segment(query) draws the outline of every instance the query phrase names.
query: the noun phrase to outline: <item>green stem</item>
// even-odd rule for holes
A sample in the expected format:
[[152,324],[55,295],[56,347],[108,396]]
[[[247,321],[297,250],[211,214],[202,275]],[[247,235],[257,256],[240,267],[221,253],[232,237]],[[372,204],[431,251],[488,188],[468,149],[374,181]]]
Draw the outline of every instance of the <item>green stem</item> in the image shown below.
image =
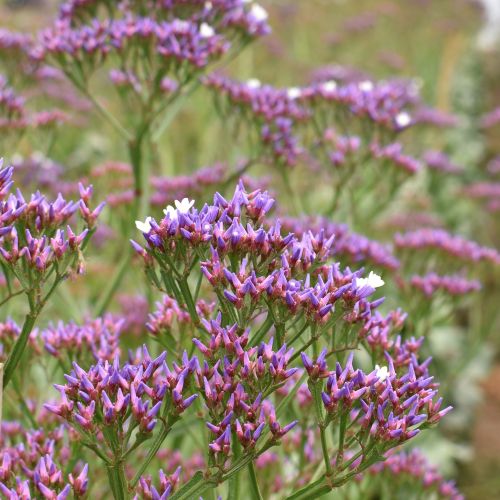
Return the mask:
[[254,500],[263,500],[258,484],[254,466],[253,462],[252,461],[248,464],[248,468],[250,483],[251,495]]
[[108,285],[103,292],[97,303],[95,311],[96,316],[102,315],[108,307],[126,272],[129,268],[129,264],[132,256],[132,249],[127,247],[119,263],[114,275],[109,282]]
[[322,451],[325,464],[326,468],[326,473],[327,477],[331,477],[333,473],[332,468],[328,451],[328,447],[327,445],[325,428],[322,424],[318,427],[320,428],[320,432]]
[[[238,500],[240,493],[240,474],[236,474],[229,479],[228,490],[228,500]],[[241,455],[241,446],[233,430],[233,438],[232,436],[233,444],[232,448],[233,450],[234,460],[238,460]]]
[[156,438],[151,447],[148,454],[134,477],[131,483],[131,488],[134,489],[140,478],[151,462],[156,455],[162,444],[171,430],[173,424],[171,425],[164,425],[161,431]]
[[71,80],[87,98],[91,101],[95,108],[108,123],[110,123],[113,127],[124,139],[128,140],[130,136],[129,132],[123,127],[116,117],[109,112],[94,96],[84,85],[80,85],[76,80],[72,79]]
[[3,388],[5,389],[10,381],[21,359],[28,341],[30,333],[32,332],[34,325],[38,316],[39,310],[32,308],[26,316],[21,332],[5,364],[3,382]]
[[117,462],[107,466],[108,478],[115,500],[125,500],[129,497],[127,481],[125,475],[124,469],[124,465],[122,461]]

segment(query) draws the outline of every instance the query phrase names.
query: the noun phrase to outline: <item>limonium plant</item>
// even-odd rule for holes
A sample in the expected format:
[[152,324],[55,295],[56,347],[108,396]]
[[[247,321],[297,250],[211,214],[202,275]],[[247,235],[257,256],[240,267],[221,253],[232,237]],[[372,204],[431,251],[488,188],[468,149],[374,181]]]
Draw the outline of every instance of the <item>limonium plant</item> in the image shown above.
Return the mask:
[[[456,381],[478,352],[476,340],[449,356],[434,347],[443,325],[459,334],[469,327],[483,342],[495,326],[480,318],[500,262],[500,253],[451,222],[441,208],[452,204],[439,187],[460,184],[461,201],[482,200],[494,212],[497,184],[468,181],[465,168],[436,144],[426,145],[427,127],[458,127],[460,120],[427,106],[416,78],[380,78],[340,67],[319,68],[309,77],[279,85],[243,76],[255,54],[238,66],[233,63],[251,43],[271,33],[271,15],[255,0],[67,0],[60,5],[54,19],[31,35],[0,28],[0,123],[4,161],[0,165],[0,476],[0,497],[10,499],[113,498],[117,500],[267,499],[366,498],[464,498],[455,483],[428,458],[433,439],[462,439],[467,430],[446,423],[462,410],[454,389],[469,390]],[[199,168],[163,168],[166,136],[179,124],[187,151],[198,144],[189,134],[191,113],[199,112],[200,104],[210,111],[210,136],[199,144],[216,143]],[[482,128],[495,126],[498,112],[483,117]]]

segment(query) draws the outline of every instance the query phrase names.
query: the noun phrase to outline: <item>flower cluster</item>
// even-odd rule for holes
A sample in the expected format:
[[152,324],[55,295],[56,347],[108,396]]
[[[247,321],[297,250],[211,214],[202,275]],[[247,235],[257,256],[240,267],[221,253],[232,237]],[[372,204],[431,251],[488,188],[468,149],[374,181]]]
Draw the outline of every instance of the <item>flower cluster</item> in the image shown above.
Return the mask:
[[394,237],[394,242],[397,249],[426,249],[429,251],[438,250],[449,256],[465,261],[478,262],[485,261],[497,265],[500,263],[500,255],[498,251],[492,248],[484,247],[473,241],[467,240],[459,235],[453,235],[446,231],[441,229],[430,229],[425,228],[405,233],[397,233]]
[[453,296],[464,295],[481,289],[481,285],[479,281],[475,280],[469,280],[460,275],[455,275],[441,276],[435,273],[429,273],[424,276],[415,275],[411,277],[410,282],[411,287],[413,287],[423,292],[428,297],[432,297],[436,292],[441,291]]
[[296,237],[300,237],[308,231],[310,231],[314,234],[324,234],[324,237],[328,239],[334,237],[331,247],[331,254],[335,259],[344,264],[352,266],[362,264],[369,264],[389,270],[394,270],[398,269],[400,265],[399,261],[392,252],[390,246],[368,238],[363,235],[351,232],[346,224],[341,224],[332,221],[324,217],[310,217],[297,219],[288,217],[282,219],[283,229],[292,232]]
[[67,358],[80,362],[85,359],[89,353],[95,361],[102,360],[112,361],[119,353],[119,341],[125,320],[108,315],[107,316],[88,321],[81,325],[71,322],[67,324],[60,322],[41,331],[40,336],[46,351],[63,362]]
[[[14,345],[21,333],[21,328],[12,319],[8,318],[4,323],[0,323],[0,361],[5,362]],[[38,332],[35,328],[29,335],[28,344],[31,350],[35,352],[39,352],[38,339]]]
[[117,454],[125,451],[116,449],[116,442],[120,442],[124,447],[133,430],[137,430],[136,445],[140,444],[153,431],[159,415],[175,421],[182,412],[193,403],[196,395],[183,398],[184,385],[189,374],[193,372],[197,360],[188,362],[180,367],[176,365],[172,372],[165,363],[166,352],[152,360],[144,346],[143,354],[131,362],[121,366],[117,357],[112,363],[100,360],[87,371],[74,362],[72,372],[66,376],[66,384],[56,386],[61,395],[61,401],[57,404],[44,405],[48,410],[63,418],[80,433],[88,446],[102,458],[110,461],[120,458]]
[[433,401],[437,391],[437,386],[426,370],[422,373],[416,372],[413,363],[409,364],[407,370],[399,374],[396,371],[392,357],[387,353],[386,358],[389,367],[379,367],[367,374],[359,369],[354,369],[352,364],[353,358],[352,353],[343,368],[338,362],[334,371],[329,375],[325,373],[321,376],[328,376],[325,390],[321,395],[326,411],[337,418],[342,411],[348,411],[351,422],[365,429],[370,439],[388,443],[392,441],[402,442],[412,438],[419,432],[419,427],[425,422],[430,424],[438,422],[452,407],[441,409],[442,400]]
[[0,493],[6,498],[25,498],[64,499],[73,494],[75,498],[84,498],[87,492],[88,484],[88,466],[80,463],[72,467],[72,472],[67,474],[69,450],[65,437],[64,427],[58,426],[51,430],[39,429],[26,429],[17,422],[4,422],[2,426],[2,450],[0,454]]
[[[59,194],[54,202],[50,202],[39,192],[34,193],[27,202],[19,191],[15,194],[8,194],[12,183],[13,167],[7,167],[0,171],[0,220],[0,251],[1,257],[7,268],[26,290],[43,285],[51,270],[57,268],[56,278],[61,279],[65,274],[67,268],[72,267],[81,273],[81,251],[90,235],[90,231],[103,208],[103,203],[93,210],[88,207],[93,187],[80,189],[80,203],[67,201]],[[87,227],[79,234],[75,234],[69,225],[66,230],[60,228],[68,222],[79,208]]]
[[[162,285],[152,263],[155,259],[162,268],[173,274],[175,279],[181,279],[180,269],[189,270],[197,259],[202,257],[201,270],[218,295],[231,303],[238,310],[243,308],[242,317],[247,319],[257,312],[267,310],[270,304],[275,304],[279,317],[289,318],[291,313],[298,315],[303,313],[314,321],[326,323],[332,315],[336,303],[339,303],[338,315],[345,308],[352,311],[352,319],[367,316],[381,301],[370,303],[365,299],[375,291],[375,287],[356,280],[361,277],[361,271],[352,272],[348,267],[343,272],[338,264],[322,265],[331,253],[330,249],[334,239],[333,235],[328,238],[321,231],[317,236],[307,232],[299,239],[290,234],[282,237],[280,221],[273,223],[268,230],[263,226],[256,226],[256,221],[264,221],[266,214],[275,203],[266,192],[256,191],[248,194],[240,183],[231,201],[227,201],[219,194],[214,195],[214,205],[206,205],[199,211],[191,207],[194,202],[176,202],[177,208],[167,207],[164,219],[158,224],[152,217],[136,225],[143,232],[147,245],[146,250],[134,242],[135,249],[145,260],[147,273],[156,285],[177,297],[182,290],[177,290],[175,284],[168,280]],[[193,317],[197,317],[188,296],[184,303]]]
[[442,475],[428,461],[425,457],[417,448],[408,452],[388,453],[385,460],[378,463],[369,468],[363,475],[363,484],[368,484],[371,476],[385,476],[392,482],[396,483],[410,481],[423,490],[423,495],[428,495],[437,494],[439,498],[453,500],[463,500],[464,496],[459,491],[453,481],[446,481]]

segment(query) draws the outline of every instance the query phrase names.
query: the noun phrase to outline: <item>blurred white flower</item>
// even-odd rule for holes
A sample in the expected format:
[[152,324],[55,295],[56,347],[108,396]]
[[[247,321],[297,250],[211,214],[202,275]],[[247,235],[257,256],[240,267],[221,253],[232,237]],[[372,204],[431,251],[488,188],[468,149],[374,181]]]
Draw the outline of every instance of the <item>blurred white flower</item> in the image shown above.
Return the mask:
[[200,26],[199,33],[202,38],[209,38],[213,37],[215,33],[214,29],[210,25],[206,23],[202,23]]
[[247,80],[246,84],[248,88],[253,89],[255,89],[260,88],[261,84],[260,80],[253,78],[248,80]]
[[150,223],[152,219],[152,217],[147,217],[144,222],[140,221],[135,221],[136,228],[140,231],[145,234],[150,232],[151,231],[151,227]]
[[184,198],[180,201],[174,200],[175,208],[169,204],[163,211],[164,214],[170,218],[170,220],[175,220],[178,218],[178,214],[184,214],[188,213],[193,206],[195,202],[194,200],[189,200],[188,198]]
[[268,14],[267,12],[261,5],[257,4],[253,4],[250,9],[249,13],[255,20],[260,21],[264,21],[268,19]]
[[381,382],[385,381],[388,377],[389,375],[389,371],[387,367],[388,366],[383,366],[375,365],[376,375]]
[[355,283],[357,288],[360,288],[364,286],[370,286],[370,287],[375,289],[380,287],[384,285],[385,283],[381,278],[380,276],[373,272],[370,272],[367,278],[356,278],[356,283]]
[[297,87],[292,87],[287,90],[287,95],[289,99],[294,100],[300,97],[302,93],[301,89]]
[[409,113],[403,111],[398,114],[395,118],[396,123],[400,128],[404,128],[411,124],[411,117]]

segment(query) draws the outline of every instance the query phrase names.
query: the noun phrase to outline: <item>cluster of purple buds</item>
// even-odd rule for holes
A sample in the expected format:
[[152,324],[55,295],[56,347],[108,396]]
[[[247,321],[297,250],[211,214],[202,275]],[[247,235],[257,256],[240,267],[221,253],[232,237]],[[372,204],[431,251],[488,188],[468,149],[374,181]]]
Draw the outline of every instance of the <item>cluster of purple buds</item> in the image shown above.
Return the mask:
[[415,123],[424,125],[433,126],[441,128],[447,128],[456,127],[460,122],[459,117],[441,110],[425,106],[420,106],[414,111],[413,115]]
[[[139,4],[132,2],[118,6],[112,5],[116,10],[115,15],[122,13],[130,15],[144,15],[146,11],[152,17],[159,20],[176,18],[181,19],[188,19],[205,26],[232,30],[245,37],[251,38],[266,35],[270,30],[267,21],[268,14],[258,3],[245,0],[218,0],[211,2],[202,2],[198,0],[165,0],[159,3],[154,3],[146,10]],[[109,8],[109,4],[101,0],[68,0],[61,5],[58,18],[72,25],[77,25],[83,22],[89,22],[96,18],[99,12],[99,8],[104,4]],[[211,32],[206,28],[202,31],[207,35]]]
[[493,110],[483,115],[480,120],[480,126],[485,129],[491,128],[497,125],[500,121],[500,107],[498,107]]
[[387,366],[377,367],[370,373],[366,374],[359,369],[354,369],[352,364],[353,354],[351,353],[344,368],[338,363],[328,379],[322,397],[325,408],[334,419],[341,411],[348,411],[351,422],[366,430],[372,438],[384,443],[399,443],[410,439],[418,434],[422,425],[437,423],[452,407],[441,409],[442,399],[434,400],[437,393],[437,384],[433,382],[433,377],[417,375],[411,363],[403,374],[397,374],[390,354],[386,354]]
[[404,233],[395,234],[394,241],[396,248],[401,249],[416,249],[439,250],[458,259],[474,262],[486,261],[496,265],[500,264],[500,255],[498,251],[492,248],[484,247],[473,241],[468,240],[460,236],[453,235],[446,231],[441,229],[433,229],[424,228]]
[[406,173],[413,174],[420,170],[421,166],[420,161],[403,153],[403,146],[399,143],[395,143],[384,146],[380,146],[378,143],[373,143],[370,148],[372,154],[374,158],[380,161],[386,162],[393,166]]
[[269,150],[273,159],[287,166],[294,166],[304,151],[295,130],[297,125],[308,120],[309,112],[296,101],[297,94],[291,89],[278,89],[269,85],[262,85],[259,80],[253,79],[243,82],[239,82],[217,75],[210,75],[204,79],[205,85],[215,93],[218,109],[228,116],[233,116],[236,109],[240,117],[247,120],[256,126],[264,148]]
[[453,174],[459,174],[463,172],[463,167],[456,165],[452,161],[447,155],[442,152],[433,150],[429,150],[424,153],[423,158],[424,163],[430,168],[434,170],[439,171],[446,173]]
[[393,254],[389,246],[356,233],[350,231],[347,225],[337,223],[323,217],[308,217],[299,219],[291,218],[282,218],[282,226],[284,230],[292,232],[298,239],[308,231],[318,235],[316,238],[322,236],[327,239],[334,237],[331,247],[331,255],[346,265],[370,264],[391,270],[395,270],[399,268],[400,264],[398,260]]
[[231,452],[231,444],[234,430],[236,438],[245,450],[254,449],[260,438],[264,436],[264,429],[268,426],[273,440],[278,441],[297,425],[298,421],[294,421],[282,427],[277,419],[274,406],[260,394],[252,400],[240,384],[227,402],[227,407],[220,421],[216,423],[207,422],[208,429],[215,435],[215,439],[209,444],[209,449],[216,458],[221,457],[222,463]]
[[[157,21],[151,18],[137,17],[128,14],[125,18],[100,21],[96,19],[86,25],[75,27],[66,21],[58,21],[51,27],[41,33],[39,44],[33,51],[33,56],[39,60],[48,60],[60,65],[66,71],[73,66],[79,65],[86,73],[85,77],[89,77],[91,72],[101,65],[110,55],[114,54],[122,58],[127,55],[131,58],[135,50],[147,46],[150,51],[149,57],[169,66],[179,77],[185,69],[195,71],[205,67],[213,60],[218,58],[228,50],[229,45],[221,35],[216,34],[213,29],[208,37],[197,23],[187,20]],[[151,42],[144,46],[145,41]]]
[[[54,202],[50,202],[37,191],[27,202],[19,190],[14,194],[8,195],[12,182],[13,167],[7,167],[0,171],[0,255],[21,282],[22,286],[27,287],[31,278],[30,269],[36,270],[42,279],[44,274],[52,265],[57,263],[61,272],[70,265],[76,265],[77,272],[81,272],[80,252],[89,235],[89,230],[95,223],[96,219],[103,208],[103,203],[92,212],[88,207],[92,189],[80,186],[80,204],[65,200],[60,193]],[[69,225],[65,231],[61,226],[68,222],[79,208],[88,227],[79,234],[75,234]]]
[[191,199],[199,197],[206,193],[207,188],[222,184],[227,175],[227,170],[225,166],[221,164],[216,164],[209,167],[205,167],[198,170],[189,175],[183,175],[172,177],[151,177],[151,185],[154,191],[151,197],[151,203],[156,206],[164,206],[176,199],[181,199],[187,197]]
[[238,110],[244,115],[251,113],[250,118],[257,120],[261,123],[272,123],[279,118],[286,118],[299,122],[307,120],[309,113],[304,107],[300,105],[288,89],[280,89],[267,85],[263,85],[260,81],[253,79],[243,82],[235,81],[220,75],[215,74],[205,77],[204,82],[205,86],[214,91],[217,97],[225,99],[231,107],[231,112]]
[[357,136],[345,136],[337,134],[334,129],[330,128],[324,132],[323,137],[324,141],[334,149],[328,153],[328,155],[333,166],[338,167],[349,163],[352,158],[359,150],[361,146],[361,139]]
[[14,130],[25,129],[29,123],[25,107],[25,100],[16,94],[12,88],[8,86],[6,79],[0,74],[0,130],[8,132]]
[[186,378],[193,369],[192,361],[186,366],[174,366],[174,371],[170,370],[165,362],[166,352],[152,360],[144,346],[142,359],[133,364],[129,363],[121,366],[117,357],[113,363],[100,360],[86,371],[73,362],[73,371],[66,376],[66,385],[55,385],[61,395],[60,403],[53,405],[44,405],[47,409],[65,419],[80,432],[92,440],[108,425],[114,425],[121,439],[129,428],[137,426],[142,434],[148,434],[155,428],[158,414],[167,395],[168,399],[165,408],[166,414],[180,414],[194,401],[195,395],[184,399],[182,395]]
[[394,345],[394,334],[402,329],[408,315],[401,310],[390,311],[385,317],[377,311],[364,323],[359,333],[360,339],[366,340],[371,350],[375,350],[376,348],[380,348],[382,352],[387,351]]
[[4,51],[8,51],[8,53],[12,54],[12,51],[15,50],[23,54],[28,54],[31,48],[33,41],[31,36],[23,33],[10,31],[1,27],[0,32],[0,50]]
[[95,361],[102,360],[112,361],[119,353],[119,341],[123,328],[125,320],[111,315],[107,315],[102,318],[87,321],[81,325],[71,322],[67,324],[60,322],[41,331],[40,336],[46,350],[49,354],[61,360],[72,359],[80,361],[85,360],[89,354]]
[[[172,263],[184,263],[184,267],[191,267],[190,261],[203,251],[210,252],[207,260],[202,261],[201,270],[212,286],[237,308],[258,303],[267,310],[267,301],[275,302],[286,311],[294,313],[301,311],[321,322],[327,321],[335,303],[341,299],[351,309],[353,322],[367,316],[381,301],[376,301],[371,304],[365,300],[384,282],[366,282],[359,271],[341,270],[338,264],[320,266],[329,255],[334,239],[333,235],[328,238],[321,232],[317,235],[305,232],[300,240],[290,234],[282,237],[279,220],[267,230],[262,227],[254,230],[253,221],[262,220],[275,202],[267,193],[255,192],[247,194],[239,184],[230,203],[217,193],[214,198],[214,206],[205,205],[199,213],[187,199],[176,203],[177,209],[166,207],[166,217],[158,224],[151,218],[137,224],[148,244],[146,250],[134,242],[134,246],[151,270],[152,258],[172,272]],[[237,267],[233,269],[234,263],[226,265],[225,258],[228,254],[237,256]],[[245,215],[249,219],[245,228],[242,224]],[[252,259],[243,257],[247,252]],[[308,271],[315,272],[304,275]]]
[[153,483],[153,480],[151,476],[142,476],[136,488],[136,493],[133,500],[160,500],[169,498],[174,491],[179,481],[181,472],[181,467],[179,466],[172,474],[166,475],[161,468],[158,473],[159,479],[159,484],[157,488]]
[[[8,318],[4,323],[0,323],[0,362],[4,362],[6,360],[21,332],[21,328],[12,319]],[[28,345],[33,352],[39,353],[38,336],[38,330],[34,329],[30,334],[28,341]]]
[[261,135],[263,145],[269,147],[273,160],[288,167],[296,165],[299,159],[304,152],[304,148],[300,146],[298,137],[294,133],[294,124],[292,120],[288,118],[278,118],[273,122],[262,126]]
[[[175,299],[165,294],[161,301],[156,303],[156,310],[149,315],[146,327],[153,336],[158,336],[166,332],[170,332],[175,321],[179,326],[192,323],[192,319],[188,311],[184,310]],[[201,318],[208,318],[214,310],[216,305],[214,302],[208,303],[203,300],[198,300],[196,306],[197,315]]]
[[491,181],[487,182],[479,182],[473,183],[465,187],[462,191],[466,196],[474,200],[480,200],[487,210],[491,213],[495,213],[500,211],[500,182],[494,182]]
[[0,454],[0,494],[6,498],[44,498],[50,500],[67,498],[72,493],[77,498],[83,498],[87,490],[87,476],[88,466],[81,464],[77,464],[70,474],[66,475],[70,453],[65,437],[66,433],[63,425],[34,429],[26,429],[18,422],[14,421],[8,422],[3,421],[2,425],[0,443],[2,447]]
[[398,81],[374,82],[369,80],[359,81],[339,85],[334,79],[316,84],[301,89],[299,101],[307,103],[320,113],[326,110],[325,104],[333,105],[340,111],[344,111],[345,117],[351,116],[368,120],[375,125],[396,133],[413,125],[413,120],[407,110],[415,105],[418,100],[418,93],[413,82]]
[[[33,470],[23,468],[21,474],[14,477],[12,473],[12,462],[7,451],[3,456],[1,471],[0,491],[6,498],[13,499],[18,499],[42,498],[48,500],[64,500],[68,498],[72,492],[74,498],[83,498],[87,491],[88,479],[87,477],[88,467],[86,464],[79,474],[71,474],[66,478],[64,478],[63,470],[55,463],[49,454],[41,457]],[[23,480],[23,476],[28,478]]]
[[432,272],[423,276],[415,275],[410,278],[410,286],[419,290],[427,297],[431,297],[435,294],[440,291],[453,296],[465,295],[481,289],[481,283],[476,280],[470,280],[460,275],[445,275],[443,276]]
[[[147,10],[135,2],[115,4],[91,0],[83,2],[70,0],[61,6],[59,17],[52,26],[40,34],[38,43],[30,53],[37,60],[48,60],[60,67],[71,77],[88,78],[92,72],[112,56],[117,56],[120,70],[113,69],[111,79],[121,90],[130,89],[139,94],[147,89],[151,96],[157,96],[157,89],[171,94],[178,85],[182,85],[201,69],[227,52],[233,42],[239,39],[247,41],[265,34],[269,31],[266,12],[260,5],[242,0],[234,0],[210,2],[164,2],[152,4]],[[134,72],[136,57],[147,57],[158,71],[150,75],[139,75]],[[100,17],[102,4],[106,5],[107,18]],[[174,74],[175,79],[165,76],[166,70]],[[160,84],[157,75],[163,77]]]
[[[298,368],[292,368],[288,366],[293,353],[293,348],[287,348],[286,344],[281,345],[277,351],[273,349],[273,337],[267,342],[261,342],[258,346],[248,347],[249,331],[247,330],[241,333],[237,323],[229,327],[221,326],[222,316],[219,312],[215,320],[202,320],[203,326],[210,335],[210,340],[203,342],[198,339],[193,339],[193,342],[205,358],[215,363],[213,368],[216,379],[226,380],[234,386],[238,380],[248,383],[262,391],[274,384],[283,382],[292,377],[297,372]],[[205,376],[202,382],[206,388]],[[208,399],[212,392],[206,393]],[[203,379],[199,378],[200,386]],[[237,375],[237,379],[233,378]]]
[[407,452],[403,451],[398,453],[388,452],[385,460],[375,464],[366,471],[363,476],[370,480],[370,476],[375,476],[379,477],[382,474],[387,475],[389,480],[396,483],[401,481],[407,484],[408,480],[414,482],[416,487],[417,483],[425,491],[424,495],[431,495],[436,493],[440,499],[459,500],[464,500],[464,496],[459,492],[454,482],[446,480],[417,448]]

